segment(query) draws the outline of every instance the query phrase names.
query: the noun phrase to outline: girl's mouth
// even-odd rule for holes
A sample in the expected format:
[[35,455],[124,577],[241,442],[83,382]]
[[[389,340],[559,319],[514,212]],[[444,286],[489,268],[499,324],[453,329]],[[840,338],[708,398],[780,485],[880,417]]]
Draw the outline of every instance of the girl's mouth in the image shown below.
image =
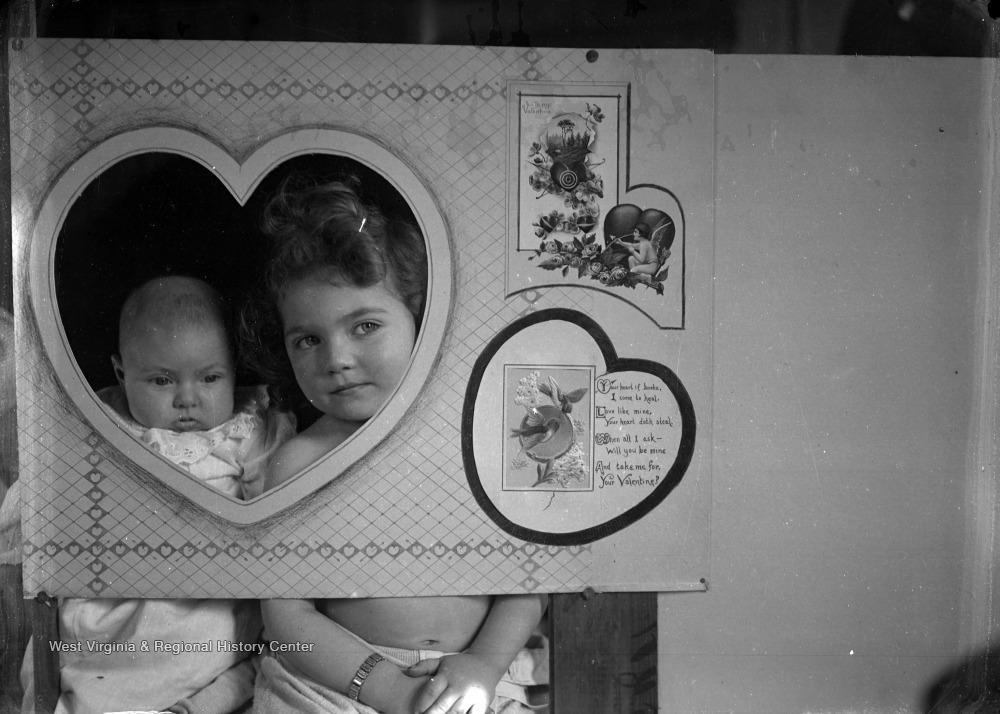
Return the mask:
[[331,391],[331,394],[335,396],[347,396],[361,389],[368,385],[365,383],[357,383],[353,384],[338,387]]

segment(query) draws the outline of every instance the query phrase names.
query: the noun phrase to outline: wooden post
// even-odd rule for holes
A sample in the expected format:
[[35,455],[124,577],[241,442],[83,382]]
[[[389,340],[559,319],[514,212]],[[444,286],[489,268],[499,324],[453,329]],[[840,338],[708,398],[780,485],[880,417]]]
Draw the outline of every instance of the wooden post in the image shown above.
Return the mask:
[[59,641],[58,622],[58,611],[56,599],[39,595],[36,600],[27,602],[30,608],[33,641],[32,652],[34,671],[34,692],[35,714],[48,714],[54,711],[59,697],[60,689],[59,661],[58,653],[52,651],[49,643]]
[[600,712],[610,714],[652,713],[658,711],[657,664],[657,593],[598,593],[588,590],[581,594],[553,595],[550,606],[551,638],[551,714],[575,714],[579,712]]

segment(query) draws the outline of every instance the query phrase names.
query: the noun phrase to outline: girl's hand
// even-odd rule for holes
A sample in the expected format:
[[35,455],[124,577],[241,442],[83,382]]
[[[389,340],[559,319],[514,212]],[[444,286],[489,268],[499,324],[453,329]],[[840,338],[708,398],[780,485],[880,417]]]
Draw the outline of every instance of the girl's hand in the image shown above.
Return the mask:
[[415,677],[433,674],[416,701],[415,714],[487,714],[494,697],[497,684],[501,677],[489,664],[472,654],[455,654],[436,659],[423,660],[404,671],[408,676]]

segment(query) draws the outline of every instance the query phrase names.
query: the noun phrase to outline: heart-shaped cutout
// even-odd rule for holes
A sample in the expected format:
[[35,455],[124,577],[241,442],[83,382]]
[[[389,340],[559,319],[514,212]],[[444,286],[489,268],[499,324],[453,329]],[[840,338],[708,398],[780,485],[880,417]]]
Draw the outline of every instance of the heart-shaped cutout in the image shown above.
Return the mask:
[[693,457],[696,425],[693,405],[683,384],[669,368],[652,361],[619,357],[609,337],[592,318],[574,310],[558,308],[536,312],[516,321],[498,334],[478,358],[468,385],[462,421],[462,454],[467,479],[478,504],[500,528],[518,538],[550,546],[582,545],[608,536],[641,519],[665,499],[681,480]]
[[[62,174],[44,201],[32,234],[29,256],[29,289],[36,326],[47,360],[64,391],[70,414],[82,414],[87,431],[93,430],[117,450],[115,462],[127,471],[137,466],[213,516],[244,524],[258,523],[294,505],[351,468],[378,445],[396,428],[416,399],[436,361],[450,314],[452,271],[449,233],[432,194],[413,170],[389,150],[366,137],[336,130],[316,129],[294,131],[272,139],[239,162],[205,138],[180,129],[161,127],[117,134],[87,153]],[[96,323],[116,325],[118,305],[94,311],[93,299],[122,281],[104,277],[94,289],[61,294],[72,265],[82,271],[94,265],[94,256],[74,257],[73,242],[61,233],[76,199],[114,167],[135,156],[140,164],[148,157],[165,155],[194,163],[222,188],[228,201],[241,208],[280,166],[306,156],[349,161],[383,177],[409,208],[427,244],[429,274],[426,307],[408,370],[398,388],[377,415],[337,448],[302,471],[273,490],[250,501],[241,501],[216,491],[152,451],[123,431],[96,396],[96,388],[114,382],[113,377],[102,383],[92,380],[93,369],[110,375],[108,342],[97,350],[97,357],[84,357],[70,331],[85,332]],[[137,243],[136,231],[151,222],[140,206],[126,225],[110,230],[105,223],[122,207],[109,204],[90,212],[91,230],[117,236],[119,250]],[[226,228],[208,219],[203,212],[180,204],[179,211],[204,231],[194,243],[206,246]],[[218,275],[248,272],[237,259],[243,246],[236,235],[228,247],[232,260],[217,252],[215,270]],[[61,311],[76,309],[82,314],[68,330]],[[101,461],[101,455],[91,452],[86,457],[94,466]],[[90,533],[98,538],[105,531],[95,524]],[[126,274],[133,266],[126,262],[118,274]],[[91,479],[95,484],[103,476],[95,469]],[[76,426],[68,423],[67,434],[74,434]],[[177,267],[168,261],[162,273]]]

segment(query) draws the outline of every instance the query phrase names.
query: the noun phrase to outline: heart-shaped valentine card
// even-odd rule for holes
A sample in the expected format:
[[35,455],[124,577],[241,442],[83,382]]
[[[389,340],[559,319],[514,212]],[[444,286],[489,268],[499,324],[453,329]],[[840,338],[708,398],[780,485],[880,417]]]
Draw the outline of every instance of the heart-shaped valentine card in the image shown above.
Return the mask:
[[693,405],[680,379],[666,366],[649,360],[621,357],[604,331],[593,319],[575,310],[557,308],[539,311],[515,321],[493,338],[478,358],[468,385],[462,425],[462,454],[468,482],[479,505],[501,529],[519,538],[547,545],[577,545],[594,541],[620,531],[652,511],[680,483],[693,457],[696,425]]

